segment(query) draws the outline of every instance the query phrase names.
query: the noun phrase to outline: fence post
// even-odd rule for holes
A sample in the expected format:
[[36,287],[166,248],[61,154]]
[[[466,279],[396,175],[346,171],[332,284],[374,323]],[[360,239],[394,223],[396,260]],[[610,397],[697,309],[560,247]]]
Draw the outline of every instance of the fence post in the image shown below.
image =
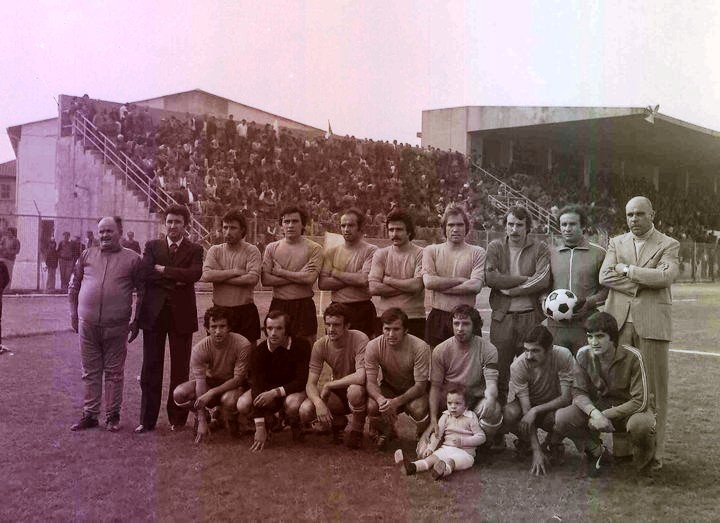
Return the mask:
[[40,292],[41,284],[41,246],[41,233],[42,219],[39,214],[37,217],[37,252],[36,275],[36,291]]

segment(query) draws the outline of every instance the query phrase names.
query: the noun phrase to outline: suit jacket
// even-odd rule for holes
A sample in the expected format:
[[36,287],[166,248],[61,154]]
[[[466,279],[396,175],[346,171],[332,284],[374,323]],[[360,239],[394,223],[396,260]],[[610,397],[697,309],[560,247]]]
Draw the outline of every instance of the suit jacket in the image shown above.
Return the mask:
[[[671,316],[672,297],[670,288],[679,271],[678,255],[679,249],[679,241],[654,230],[644,244],[637,260],[632,232],[614,237],[610,240],[605,258],[600,271],[599,280],[601,284],[611,288],[605,305],[605,311],[613,315],[621,329],[631,312],[635,329],[641,338],[670,341],[672,333]],[[619,274],[613,269],[618,262],[631,266],[629,275]]]
[[[175,259],[171,263],[169,248],[166,240],[151,240],[146,243],[142,261],[145,276],[146,288],[139,319],[139,328],[151,331],[155,328],[158,316],[168,300],[171,308],[175,329],[178,333],[192,333],[198,330],[196,299],[194,285],[202,276],[203,250],[201,246],[184,238],[175,255]],[[163,274],[158,273],[154,268],[155,264],[166,266]]]

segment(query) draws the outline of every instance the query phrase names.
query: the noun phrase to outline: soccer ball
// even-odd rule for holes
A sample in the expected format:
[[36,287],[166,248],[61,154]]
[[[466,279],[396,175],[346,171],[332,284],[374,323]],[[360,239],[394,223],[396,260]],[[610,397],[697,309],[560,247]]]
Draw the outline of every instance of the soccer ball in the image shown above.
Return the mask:
[[546,298],[543,305],[544,312],[546,316],[557,321],[568,320],[572,318],[574,308],[578,301],[576,295],[571,291],[567,289],[555,289]]

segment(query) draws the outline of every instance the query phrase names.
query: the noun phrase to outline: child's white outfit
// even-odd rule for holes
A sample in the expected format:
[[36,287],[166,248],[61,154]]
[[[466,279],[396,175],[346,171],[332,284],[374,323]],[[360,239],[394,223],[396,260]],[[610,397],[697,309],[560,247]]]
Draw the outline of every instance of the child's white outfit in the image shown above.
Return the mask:
[[465,410],[461,416],[455,417],[445,410],[440,418],[438,425],[440,442],[449,435],[460,436],[461,446],[457,447],[444,444],[433,452],[435,456],[447,464],[451,458],[455,463],[454,470],[464,470],[473,466],[476,447],[483,444],[487,439],[481,427],[477,415],[471,410]]

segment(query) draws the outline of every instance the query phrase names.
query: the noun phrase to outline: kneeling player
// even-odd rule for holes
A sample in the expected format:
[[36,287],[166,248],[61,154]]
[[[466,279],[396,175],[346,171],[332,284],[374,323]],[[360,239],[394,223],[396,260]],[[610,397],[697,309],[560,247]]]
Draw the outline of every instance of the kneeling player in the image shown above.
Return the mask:
[[306,338],[292,336],[290,328],[291,320],[287,313],[272,309],[265,319],[263,329],[267,338],[258,345],[252,353],[250,362],[251,389],[243,394],[237,402],[237,409],[240,415],[253,417],[255,425],[255,435],[251,450],[262,451],[268,438],[267,424],[277,412],[282,414],[293,431],[293,440],[300,438],[299,409],[305,398],[304,388],[307,380],[310,355],[310,345]]
[[[300,418],[304,425],[316,419],[326,427],[331,427],[334,442],[340,442],[341,434],[347,423],[346,415],[352,413],[350,429],[346,442],[347,446],[354,449],[360,448],[362,441],[362,433],[366,416],[366,405],[364,356],[368,338],[362,331],[349,329],[350,314],[346,305],[337,303],[329,305],[324,313],[324,319],[326,334],[314,344],[311,355],[306,390],[307,397],[300,407]],[[319,391],[318,384],[324,363],[327,363],[332,371],[332,377]]]
[[600,432],[627,432],[631,441],[635,467],[642,473],[649,472],[655,448],[655,410],[653,397],[648,392],[647,374],[644,360],[639,350],[628,345],[618,345],[619,336],[617,323],[614,317],[608,313],[600,312],[590,316],[585,324],[589,344],[578,351],[574,374],[573,404],[556,412],[555,430],[558,435],[571,438],[580,452],[586,452],[589,462],[589,475],[596,475],[604,464],[610,462],[610,453],[601,443]]
[[[397,415],[403,411],[414,420],[417,426],[417,433],[421,434],[428,424],[428,405],[427,390],[430,360],[430,348],[424,341],[408,333],[408,316],[399,308],[390,308],[379,317],[383,325],[383,334],[368,343],[365,354],[366,384],[368,397],[367,411],[374,429],[378,431],[377,448],[385,451],[389,442],[397,437],[394,426]],[[382,370],[382,382],[378,384],[378,373]]]
[[236,404],[247,382],[248,369],[252,345],[246,338],[238,334],[230,332],[230,311],[222,307],[214,306],[206,311],[204,318],[204,326],[209,335],[197,343],[192,349],[190,364],[191,381],[178,385],[173,392],[174,401],[178,406],[189,409],[196,413],[197,421],[196,443],[202,442],[209,433],[207,409],[220,406],[229,429],[233,434],[237,434],[237,419]]
[[438,438],[433,437],[426,448],[422,459],[411,463],[403,454],[402,450],[398,449],[395,453],[395,463],[403,463],[404,472],[409,475],[428,470],[432,467],[432,475],[436,479],[451,475],[455,470],[465,470],[473,466],[475,454],[475,448],[485,442],[486,438],[476,414],[471,410],[467,409],[463,387],[452,386],[447,393],[447,410],[443,412],[438,423]]
[[520,456],[524,456],[531,448],[533,457],[530,472],[536,475],[545,475],[548,460],[538,441],[537,428],[541,428],[548,433],[547,445],[553,465],[561,460],[564,449],[561,438],[554,433],[555,413],[557,409],[570,405],[572,397],[574,359],[569,349],[553,345],[553,338],[549,330],[543,326],[537,325],[526,334],[524,341],[524,352],[511,365],[510,373],[509,400],[503,411],[503,432],[513,432],[518,438],[516,448]]

